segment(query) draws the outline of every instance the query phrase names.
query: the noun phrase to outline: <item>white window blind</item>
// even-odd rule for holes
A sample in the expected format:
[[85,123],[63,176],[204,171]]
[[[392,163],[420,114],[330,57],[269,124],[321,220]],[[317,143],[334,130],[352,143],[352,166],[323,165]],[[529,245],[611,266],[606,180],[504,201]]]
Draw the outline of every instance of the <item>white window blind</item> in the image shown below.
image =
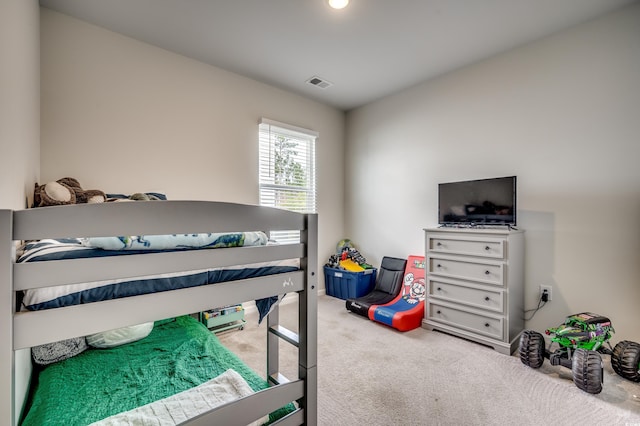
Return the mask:
[[[313,131],[262,118],[259,124],[259,183],[260,205],[285,209],[303,213],[316,213],[316,203],[315,143],[318,133]],[[280,231],[271,233],[271,238],[283,243],[299,241],[299,232]]]

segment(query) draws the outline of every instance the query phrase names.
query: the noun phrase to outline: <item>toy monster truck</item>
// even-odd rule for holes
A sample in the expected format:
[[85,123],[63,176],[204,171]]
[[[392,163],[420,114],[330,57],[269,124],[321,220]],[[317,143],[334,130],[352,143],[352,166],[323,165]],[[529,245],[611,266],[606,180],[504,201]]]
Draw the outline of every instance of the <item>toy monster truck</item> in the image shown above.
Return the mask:
[[[636,382],[640,382],[640,344],[630,341],[621,341],[612,350],[609,341],[614,332],[611,322],[607,317],[587,312],[568,316],[564,323],[558,327],[546,329],[545,334],[549,335],[551,341],[549,349],[545,349],[545,340],[541,333],[529,330],[523,331],[519,344],[519,355],[522,363],[532,368],[540,368],[545,357],[549,359],[552,365],[561,365],[572,370],[573,380],[577,387],[589,393],[596,394],[601,392],[603,379],[603,364],[601,354],[611,355],[611,364],[615,372],[624,378]],[[557,344],[557,348],[552,350]]]

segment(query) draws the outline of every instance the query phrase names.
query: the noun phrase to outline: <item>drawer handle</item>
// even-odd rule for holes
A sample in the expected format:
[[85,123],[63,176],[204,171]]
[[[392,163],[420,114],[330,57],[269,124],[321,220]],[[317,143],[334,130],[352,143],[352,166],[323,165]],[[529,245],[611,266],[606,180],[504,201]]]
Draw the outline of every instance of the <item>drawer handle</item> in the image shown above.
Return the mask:
[[485,323],[485,327],[490,327],[490,324],[489,323]]
[[485,272],[485,275],[489,275],[490,273],[489,269],[488,271],[487,269]]
[[441,264],[437,264],[436,266],[437,268],[441,268],[443,266]]
[[485,299],[485,301],[490,301],[491,300],[490,297],[486,296]]
[[439,310],[435,313],[440,314],[441,314],[441,311]]
[[437,244],[435,244],[439,247],[443,245],[442,244],[441,242],[437,242]]
[[437,291],[441,291],[442,290],[440,286],[439,288],[438,286]]
[[485,246],[485,250],[488,251],[491,249],[490,246]]

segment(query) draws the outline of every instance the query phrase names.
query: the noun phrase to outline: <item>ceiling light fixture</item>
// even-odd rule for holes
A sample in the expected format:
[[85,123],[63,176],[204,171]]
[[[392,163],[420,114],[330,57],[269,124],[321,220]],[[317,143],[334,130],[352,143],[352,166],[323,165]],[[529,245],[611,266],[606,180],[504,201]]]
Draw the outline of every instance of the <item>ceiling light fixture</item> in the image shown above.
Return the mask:
[[342,9],[348,5],[349,1],[350,0],[328,0],[328,4],[331,5],[329,6],[335,9]]

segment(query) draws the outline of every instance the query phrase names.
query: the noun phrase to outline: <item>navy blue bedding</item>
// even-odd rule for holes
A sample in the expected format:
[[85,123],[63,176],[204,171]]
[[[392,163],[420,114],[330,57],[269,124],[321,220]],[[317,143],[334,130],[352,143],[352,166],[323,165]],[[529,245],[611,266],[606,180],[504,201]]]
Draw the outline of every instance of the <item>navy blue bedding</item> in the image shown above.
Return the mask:
[[[247,265],[242,267],[222,268],[140,277],[27,290],[22,297],[22,309],[31,310],[41,310],[114,299],[215,283],[245,279],[268,275],[295,271],[299,269],[296,262],[277,262],[268,264]],[[105,250],[85,246],[80,239],[48,239],[26,244],[17,262],[28,262],[125,255],[159,252],[155,250]],[[275,296],[270,298],[255,300],[260,314],[260,322],[278,300]]]

